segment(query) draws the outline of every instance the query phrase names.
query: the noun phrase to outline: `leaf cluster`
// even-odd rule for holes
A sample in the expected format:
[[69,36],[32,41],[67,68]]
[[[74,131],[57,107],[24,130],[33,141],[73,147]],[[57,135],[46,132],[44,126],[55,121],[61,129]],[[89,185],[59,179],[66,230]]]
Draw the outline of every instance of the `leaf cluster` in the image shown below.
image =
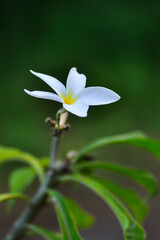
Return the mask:
[[[147,200],[149,196],[154,196],[157,191],[157,183],[155,177],[149,172],[147,170],[137,169],[104,161],[100,161],[96,160],[92,161],[87,161],[85,155],[97,148],[105,147],[111,144],[129,144],[146,150],[154,155],[159,159],[160,157],[160,142],[154,139],[152,139],[140,132],[134,132],[110,137],[105,137],[94,141],[88,145],[76,152],[76,154],[69,159],[67,159],[70,170],[60,175],[56,184],[62,184],[65,182],[77,183],[82,185],[99,196],[111,209],[116,216],[122,229],[124,238],[126,240],[143,240],[147,237],[144,228],[143,230],[142,224],[147,214],[148,210]],[[89,213],[83,210],[81,206],[72,199],[68,199],[55,189],[49,188],[47,191],[47,200],[52,205],[56,212],[60,227],[61,232],[55,233],[42,227],[31,224],[31,223],[26,226],[26,232],[28,236],[35,235],[41,235],[44,239],[51,240],[82,240],[78,229],[91,227],[94,222],[94,217]],[[49,164],[49,159],[47,158],[39,159],[29,154],[15,149],[0,146],[0,164],[5,163],[8,161],[22,161],[28,165],[14,170],[11,174],[9,180],[9,193],[0,193],[0,202],[8,200],[8,208],[11,210],[18,199],[24,199],[29,201],[29,197],[24,194],[28,187],[32,184],[37,176],[40,184],[44,181],[45,171]],[[124,176],[135,182],[146,190],[147,196],[140,196],[136,190],[131,187],[127,188],[112,180],[106,177],[102,177],[97,174],[98,169]]]

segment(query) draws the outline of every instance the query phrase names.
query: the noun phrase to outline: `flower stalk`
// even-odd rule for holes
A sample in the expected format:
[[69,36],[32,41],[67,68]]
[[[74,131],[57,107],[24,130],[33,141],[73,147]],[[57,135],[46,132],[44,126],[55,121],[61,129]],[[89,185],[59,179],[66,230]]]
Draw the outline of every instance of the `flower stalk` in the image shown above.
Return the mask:
[[[62,108],[57,112],[56,116],[56,120],[57,126],[56,126],[59,131],[61,128],[61,127],[60,123],[62,114],[66,112],[67,111],[63,108]],[[67,119],[66,118],[66,120],[67,120]]]

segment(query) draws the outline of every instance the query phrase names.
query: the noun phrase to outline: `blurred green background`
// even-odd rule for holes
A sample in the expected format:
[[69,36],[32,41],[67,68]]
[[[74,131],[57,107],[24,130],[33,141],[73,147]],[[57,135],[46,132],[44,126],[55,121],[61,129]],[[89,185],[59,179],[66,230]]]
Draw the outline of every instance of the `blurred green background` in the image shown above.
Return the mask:
[[[77,149],[96,137],[121,133],[139,129],[154,137],[160,137],[160,96],[159,92],[160,86],[160,30],[159,26],[160,20],[160,1],[131,1],[123,0],[107,1],[103,0],[95,1],[38,1],[34,0],[22,1],[4,1],[1,7],[1,38],[0,51],[1,55],[0,104],[0,144],[19,148],[39,156],[48,155],[50,141],[49,128],[44,122],[45,118],[49,116],[54,118],[56,111],[60,108],[60,104],[55,102],[33,98],[24,93],[23,89],[36,90],[51,90],[48,86],[41,80],[32,75],[29,71],[30,69],[53,76],[65,83],[70,68],[75,66],[80,73],[84,73],[87,77],[87,86],[102,86],[112,89],[121,96],[121,100],[113,104],[89,108],[88,118],[80,118],[70,114],[69,121],[72,127],[70,131],[64,135],[62,142],[62,156],[68,149]],[[154,172],[158,173],[156,162],[152,157],[146,162],[146,155],[138,153],[139,158],[134,162],[135,152],[128,149],[128,153],[118,148],[110,148],[108,155],[120,162],[126,162],[135,165],[141,161],[140,166],[146,166]],[[155,227],[154,234],[156,239],[158,228]],[[149,223],[147,222],[148,231],[152,231]],[[158,218],[155,211],[154,221]],[[89,233],[88,239],[93,239]],[[156,199],[154,205],[159,204]],[[98,237],[94,239],[106,239]],[[106,152],[102,151],[104,157]]]

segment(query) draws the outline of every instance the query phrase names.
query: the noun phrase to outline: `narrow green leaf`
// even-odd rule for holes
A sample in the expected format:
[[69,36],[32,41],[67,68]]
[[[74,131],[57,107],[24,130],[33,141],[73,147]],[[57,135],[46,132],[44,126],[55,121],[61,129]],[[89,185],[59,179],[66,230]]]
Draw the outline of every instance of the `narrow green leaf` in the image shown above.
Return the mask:
[[160,142],[157,140],[147,137],[144,133],[137,131],[138,132],[134,132],[123,134],[112,136],[111,136],[100,138],[94,141],[80,150],[78,152],[74,160],[76,161],[77,160],[82,157],[89,152],[97,148],[105,146],[111,144],[115,144],[119,143],[133,145],[144,149],[150,152],[154,155],[159,159],[160,159]]
[[76,164],[74,168],[75,171],[82,171],[86,169],[93,170],[101,169],[106,170],[120,174],[124,175],[135,181],[149,191],[152,195],[156,194],[157,190],[157,183],[155,177],[149,172],[145,170],[131,168],[116,164],[105,162],[96,161],[92,162],[89,162]]
[[[72,214],[65,200],[60,193],[57,192],[52,190],[49,190],[49,194],[52,199],[53,197],[55,201],[56,200],[55,208],[60,221],[61,227],[64,235],[67,236],[65,239],[63,236],[64,240],[81,240],[83,239],[80,237],[75,224],[74,220],[72,216]],[[68,237],[68,239],[66,238]]]
[[65,225],[64,218],[63,220],[62,214],[59,208],[56,208],[57,215],[59,223],[62,233],[62,239],[65,240],[70,240],[67,230],[66,226]]
[[148,212],[148,207],[145,201],[144,201],[140,198],[136,192],[130,189],[127,189],[105,178],[105,179],[103,178],[92,176],[93,180],[95,179],[96,180],[102,184],[103,184],[105,188],[106,188],[122,200],[131,210],[138,222],[142,223],[144,220]]
[[4,147],[0,146],[0,164],[1,164],[7,161],[11,161],[15,160],[22,161],[30,165],[31,165],[32,168],[34,168],[39,177],[41,181],[43,181],[44,173],[43,169],[40,164],[38,159],[35,157],[27,153],[26,153],[14,148]]
[[6,201],[7,200],[16,199],[20,199],[29,200],[29,198],[23,194],[17,193],[12,194],[14,193],[2,193],[4,194],[0,194],[0,202]]
[[77,182],[84,185],[89,188],[102,198],[111,208],[117,217],[123,230],[123,232],[125,240],[133,240],[131,239],[138,240],[144,240],[146,235],[143,229],[139,223],[134,219],[121,202],[121,201],[116,198],[109,190],[104,187],[104,185],[93,179],[89,177],[87,177],[80,175],[66,175],[61,178],[61,181],[70,181]]
[[27,228],[37,235],[39,235],[43,237],[47,240],[62,240],[62,239],[59,234],[56,234],[52,232],[51,231],[39,226],[31,224],[29,224],[28,223]]
[[65,199],[69,207],[73,217],[75,221],[78,228],[88,228],[93,225],[94,221],[94,219],[92,215],[85,211],[74,201],[71,199],[67,198]]

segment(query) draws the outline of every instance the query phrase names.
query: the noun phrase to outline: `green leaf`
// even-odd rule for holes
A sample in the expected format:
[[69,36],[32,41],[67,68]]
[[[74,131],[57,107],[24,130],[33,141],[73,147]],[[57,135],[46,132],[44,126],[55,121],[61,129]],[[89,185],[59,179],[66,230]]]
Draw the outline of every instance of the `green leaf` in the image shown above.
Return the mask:
[[88,228],[93,225],[94,221],[94,220],[93,216],[85,211],[74,201],[71,199],[67,198],[65,199],[69,207],[73,217],[75,221],[78,228]]
[[12,172],[10,176],[9,182],[10,190],[12,193],[15,192],[23,192],[33,181],[35,177],[35,173],[34,169],[26,167],[24,168],[19,168],[19,169]]
[[[9,182],[10,191],[13,192],[24,192],[34,180],[36,176],[36,174],[35,170],[31,167],[22,167],[18,169],[17,169],[11,173],[10,177]],[[40,166],[44,168],[48,166],[50,161],[49,158],[45,157],[46,158],[42,158],[39,162]]]
[[13,148],[4,147],[0,146],[0,164],[5,163],[7,161],[13,161],[15,160],[22,161],[30,165],[35,170],[39,177],[41,181],[43,181],[44,173],[43,169],[40,164],[38,159],[35,157],[27,153],[21,151],[17,149]]
[[9,193],[2,193],[4,194],[0,194],[0,202],[1,202],[12,199],[21,199],[28,200],[30,199],[26,196],[22,194],[18,193],[13,193],[15,194]]
[[105,162],[96,161],[92,162],[80,163],[76,165],[75,164],[74,170],[77,171],[82,171],[86,169],[93,170],[101,169],[110,171],[118,173],[126,176],[135,181],[149,191],[151,194],[152,195],[156,194],[157,190],[157,183],[155,177],[149,172],[145,170],[131,168],[116,164]]
[[56,234],[42,227],[36,225],[30,224],[29,225],[28,223],[27,228],[37,235],[39,235],[43,237],[47,240],[62,240],[62,238],[58,235],[60,234]]
[[48,157],[44,157],[40,159],[40,165],[44,168],[48,167],[50,163],[50,158]]
[[[9,178],[9,186],[10,192],[24,192],[34,180],[36,176],[36,174],[35,170],[31,167],[23,167],[18,169],[17,169],[11,173],[10,177]],[[40,159],[39,164],[40,164],[42,168],[44,168],[48,166],[50,161],[49,158],[45,157],[45,158]],[[7,211],[11,211],[14,205],[17,201],[16,200],[12,200],[7,203]]]
[[[19,168],[12,172],[9,178],[9,188],[11,193],[20,192],[24,192],[29,186],[33,181],[35,178],[36,174],[34,170],[34,169],[27,167],[23,167],[25,168]],[[7,210],[10,211],[11,211],[13,207],[17,201],[18,200],[12,200],[8,202],[7,206]]]
[[91,179],[93,178],[83,176],[81,175],[66,175],[61,178],[61,181],[71,181],[79,183],[84,185],[89,188],[102,198],[111,208],[115,214],[120,223],[121,227],[122,227],[125,240],[144,240],[146,235],[143,229],[139,223],[134,219],[121,202],[121,201],[116,198],[109,190],[105,188],[103,184],[102,184],[96,180]]
[[121,199],[131,210],[138,222],[142,223],[144,220],[148,212],[148,207],[145,201],[144,201],[139,197],[135,191],[128,189],[124,188],[124,187],[117,184],[105,178],[105,179],[103,178],[92,176],[92,178],[103,184],[105,188],[106,188]]
[[120,143],[132,145],[142,148],[150,152],[155,155],[159,160],[160,158],[160,142],[157,140],[147,137],[144,133],[137,131],[135,132],[134,132],[123,134],[112,136],[111,136],[100,138],[94,141],[77,152],[77,154],[74,160],[76,161],[77,160],[82,157],[89,152],[97,148],[105,146],[111,144],[115,144]]
[[64,218],[63,220],[62,214],[59,208],[56,209],[58,219],[62,233],[62,237],[63,235],[62,239],[65,240],[70,240],[70,238],[68,234],[67,229],[65,225]]
[[52,190],[49,190],[49,194],[51,198],[52,198],[56,201],[55,206],[56,211],[59,218],[60,223],[63,233],[63,239],[66,240],[82,240],[82,238],[80,237],[76,227],[76,225],[73,218],[72,214],[69,207],[68,206],[65,200],[60,193],[57,192]]

